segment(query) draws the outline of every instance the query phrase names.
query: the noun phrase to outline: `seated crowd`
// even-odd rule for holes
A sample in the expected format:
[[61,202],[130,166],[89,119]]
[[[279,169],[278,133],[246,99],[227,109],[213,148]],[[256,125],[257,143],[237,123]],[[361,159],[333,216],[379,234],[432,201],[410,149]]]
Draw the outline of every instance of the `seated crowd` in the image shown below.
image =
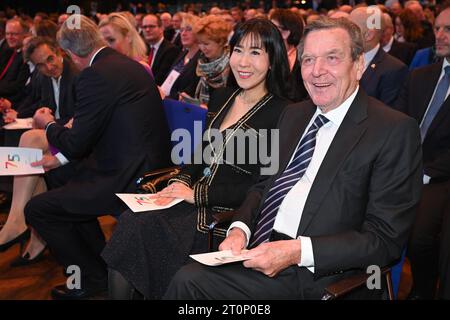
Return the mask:
[[[10,212],[0,231],[0,253],[20,243],[21,251],[10,267],[26,266],[41,261],[47,248],[69,276],[68,267],[75,265],[81,269],[81,287],[69,288],[65,283],[52,289],[53,299],[86,299],[107,291],[112,299],[321,299],[327,286],[347,277],[365,272],[369,266],[390,267],[402,262],[404,252],[410,261],[413,284],[409,299],[450,299],[450,73],[450,2],[424,8],[418,1],[394,2],[369,7],[365,3],[309,9],[287,8],[258,9],[234,7],[229,10],[214,7],[202,15],[192,10],[177,13],[121,11],[89,17],[74,14],[23,16],[0,12],[0,109],[2,126],[23,118],[33,118],[33,129],[0,130],[0,146],[39,148],[44,156],[31,165],[44,167],[44,175],[0,176],[0,207]],[[153,198],[158,206],[167,206],[177,199],[182,201],[165,209],[133,213],[115,194],[136,192],[136,180],[147,172],[174,166],[171,138],[163,101],[173,99],[207,110],[204,140],[192,154],[192,161],[181,166],[177,174],[162,182]],[[246,261],[213,268],[194,262],[188,256],[210,250],[226,250],[243,255]],[[111,238],[106,240],[97,218],[108,214],[118,219]],[[349,298],[386,298],[385,283],[381,290],[356,289]],[[209,238],[211,222],[223,213],[230,213],[231,223],[214,228],[214,242]]]

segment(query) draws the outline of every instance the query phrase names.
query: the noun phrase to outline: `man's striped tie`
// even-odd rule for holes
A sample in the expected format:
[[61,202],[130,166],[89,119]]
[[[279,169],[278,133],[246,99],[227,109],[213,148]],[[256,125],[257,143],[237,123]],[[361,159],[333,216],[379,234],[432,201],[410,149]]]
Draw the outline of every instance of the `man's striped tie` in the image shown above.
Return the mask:
[[291,161],[281,176],[276,180],[274,184],[270,189],[258,219],[255,232],[250,243],[250,247],[255,247],[264,242],[268,241],[273,227],[278,210],[283,200],[291,189],[301,178],[308,167],[313,155],[316,143],[316,135],[320,128],[330,120],[322,115],[318,115],[306,134],[300,142]]

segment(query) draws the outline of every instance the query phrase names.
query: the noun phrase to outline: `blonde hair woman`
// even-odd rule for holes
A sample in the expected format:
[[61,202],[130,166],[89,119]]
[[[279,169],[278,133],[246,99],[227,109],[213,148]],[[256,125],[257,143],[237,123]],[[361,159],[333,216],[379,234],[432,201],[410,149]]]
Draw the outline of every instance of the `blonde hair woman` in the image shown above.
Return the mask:
[[105,41],[107,42],[108,46],[125,55],[141,63],[145,66],[148,66],[146,62],[147,58],[146,52],[147,50],[146,46],[143,40],[139,35],[136,29],[129,20],[124,13],[111,13],[99,23],[99,29]]

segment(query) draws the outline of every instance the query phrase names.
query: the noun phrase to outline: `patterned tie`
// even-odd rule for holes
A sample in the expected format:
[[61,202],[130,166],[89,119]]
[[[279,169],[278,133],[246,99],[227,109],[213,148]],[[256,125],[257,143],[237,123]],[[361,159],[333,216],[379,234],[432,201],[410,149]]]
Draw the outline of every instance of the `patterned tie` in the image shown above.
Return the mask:
[[425,115],[420,127],[421,137],[423,142],[430,126],[437,113],[438,113],[445,100],[448,89],[450,85],[450,66],[446,66],[444,75],[437,85],[436,91],[428,110]]
[[148,58],[148,63],[151,68],[152,66],[153,59],[154,53],[154,47],[152,46],[150,46]]
[[256,229],[253,235],[250,247],[255,247],[260,244],[269,240],[278,210],[285,197],[292,188],[301,178],[308,167],[313,155],[316,143],[316,135],[320,128],[330,120],[322,115],[318,115],[299,144],[295,152],[292,160],[283,173],[274,183],[270,189],[257,222]]

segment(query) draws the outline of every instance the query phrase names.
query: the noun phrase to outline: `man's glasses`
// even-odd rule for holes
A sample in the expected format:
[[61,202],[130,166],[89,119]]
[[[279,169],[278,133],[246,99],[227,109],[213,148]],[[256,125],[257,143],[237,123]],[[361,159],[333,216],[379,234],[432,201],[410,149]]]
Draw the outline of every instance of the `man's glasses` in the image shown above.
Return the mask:
[[142,29],[153,29],[159,27],[156,25],[142,25]]

